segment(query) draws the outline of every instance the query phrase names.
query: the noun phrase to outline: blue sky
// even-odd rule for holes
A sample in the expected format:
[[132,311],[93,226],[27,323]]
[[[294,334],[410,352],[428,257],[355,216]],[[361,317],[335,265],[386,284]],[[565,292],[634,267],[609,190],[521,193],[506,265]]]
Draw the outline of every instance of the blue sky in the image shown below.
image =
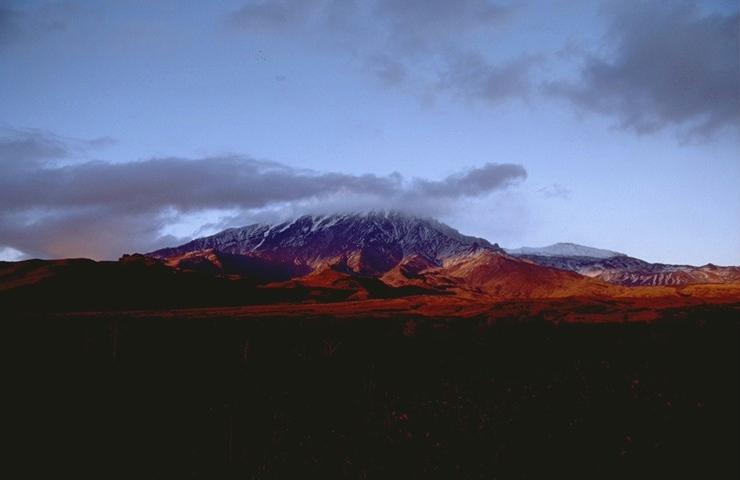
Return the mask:
[[437,217],[462,231],[511,247],[568,241],[625,252],[654,262],[740,264],[740,72],[738,66],[738,2],[630,1],[625,2],[440,0],[172,2],[122,1],[60,2],[0,0],[0,160],[6,173],[0,187],[0,255],[6,258],[74,256],[115,259],[123,252],[145,251],[234,225],[283,219],[296,214],[356,208],[398,208]]

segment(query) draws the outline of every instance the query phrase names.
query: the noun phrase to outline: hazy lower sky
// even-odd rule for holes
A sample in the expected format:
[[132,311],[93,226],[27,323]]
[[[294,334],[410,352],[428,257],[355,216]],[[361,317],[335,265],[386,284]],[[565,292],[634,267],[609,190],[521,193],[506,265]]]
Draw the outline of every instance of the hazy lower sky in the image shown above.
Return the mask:
[[624,252],[653,262],[740,264],[740,81],[737,1],[420,0],[128,1],[0,1],[0,258],[84,256],[115,259],[123,252],[146,251],[232,226],[284,219],[301,213],[391,208],[439,218],[464,233],[481,236],[507,247],[540,246],[564,240]]

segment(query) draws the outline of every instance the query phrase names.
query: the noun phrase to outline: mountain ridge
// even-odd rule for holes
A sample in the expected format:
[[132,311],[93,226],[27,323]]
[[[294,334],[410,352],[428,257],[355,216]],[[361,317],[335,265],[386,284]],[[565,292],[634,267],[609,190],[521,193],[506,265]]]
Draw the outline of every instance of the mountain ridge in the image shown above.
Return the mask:
[[[740,268],[729,267],[653,264],[619,252],[563,242],[537,248],[504,249],[482,238],[465,235],[435,219],[417,217],[394,211],[374,211],[360,213],[354,212],[325,215],[305,215],[277,224],[254,224],[238,228],[231,228],[207,237],[196,239],[176,247],[161,249],[146,255],[161,259],[171,267],[246,277],[262,283],[288,280],[327,269],[353,274],[383,277],[396,284],[424,284],[423,277],[437,285],[450,283],[435,277],[450,277],[442,270],[450,268],[450,261],[476,262],[472,257],[484,251],[540,266],[570,272],[602,282],[623,286],[677,286],[695,283],[720,283],[740,281]],[[548,272],[542,270],[543,277],[554,279]],[[522,270],[530,268],[520,264]]]
[[98,262],[82,259],[43,261],[0,262],[0,304],[12,309],[110,310],[115,309],[213,307],[272,305],[281,313],[301,305],[336,303],[335,311],[351,315],[374,312],[393,302],[397,312],[410,311],[450,315],[470,315],[490,311],[493,305],[509,300],[532,302],[549,299],[572,299],[577,303],[637,301],[647,305],[690,303],[740,301],[740,267],[692,266],[653,264],[624,255],[606,257],[513,255],[485,239],[465,235],[439,221],[388,212],[376,213],[306,216],[274,225],[257,224],[233,229],[145,255],[124,255],[118,262]]
[[514,255],[562,256],[576,256],[596,258],[610,258],[620,256],[626,256],[626,254],[609,250],[596,248],[568,242],[560,242],[543,247],[521,247],[512,249],[506,248],[507,253]]
[[321,268],[329,264],[359,273],[381,273],[391,269],[403,259],[413,255],[422,257],[436,265],[441,265],[443,259],[477,249],[483,249],[504,253],[503,249],[482,238],[464,235],[452,228],[433,219],[415,217],[391,211],[385,212],[349,213],[329,215],[305,215],[289,221],[276,224],[254,224],[239,228],[228,229],[213,235],[197,239],[176,247],[162,249],[146,254],[175,266],[180,258],[198,252],[214,251],[223,254],[257,257],[278,263],[293,265],[305,273]]

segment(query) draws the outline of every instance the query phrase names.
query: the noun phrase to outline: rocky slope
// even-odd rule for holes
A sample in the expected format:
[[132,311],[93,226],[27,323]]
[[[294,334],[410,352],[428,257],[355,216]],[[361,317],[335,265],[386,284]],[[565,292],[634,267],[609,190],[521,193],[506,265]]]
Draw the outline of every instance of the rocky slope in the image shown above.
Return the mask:
[[[448,226],[434,220],[408,216],[393,212],[372,212],[336,215],[303,216],[292,221],[274,225],[258,224],[227,230],[211,236],[194,240],[178,247],[162,249],[147,255],[164,260],[170,265],[187,268],[204,268],[245,273],[253,269],[254,263],[271,264],[281,267],[285,276],[300,276],[327,267],[363,274],[374,275],[385,273],[407,258],[414,256],[422,258],[431,265],[440,266],[445,259],[473,249],[481,249],[503,253],[499,246],[484,239],[463,235]],[[245,262],[244,269],[237,265],[238,261]]]
[[370,212],[372,213],[322,216],[304,216],[292,221],[276,225],[253,225],[237,229],[232,229],[173,248],[164,249],[148,254],[178,269],[205,271],[252,278],[274,286],[312,289],[354,285],[361,278],[362,291],[353,298],[368,298],[367,285],[376,285],[378,280],[384,285],[405,291],[470,296],[481,295],[499,298],[536,298],[607,293],[608,285],[573,272],[540,265],[510,256],[496,244],[492,244],[485,239],[467,236],[435,220],[414,217],[392,212]]

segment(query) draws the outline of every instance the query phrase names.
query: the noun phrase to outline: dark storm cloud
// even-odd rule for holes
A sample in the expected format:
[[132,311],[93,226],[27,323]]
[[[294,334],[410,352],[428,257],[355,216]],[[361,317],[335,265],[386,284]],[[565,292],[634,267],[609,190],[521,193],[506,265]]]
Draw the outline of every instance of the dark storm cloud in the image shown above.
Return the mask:
[[15,131],[14,135],[0,139],[0,168],[11,173],[0,178],[0,247],[10,247],[32,256],[91,256],[108,259],[131,249],[150,250],[170,240],[157,237],[162,228],[175,222],[183,215],[211,210],[251,211],[282,205],[302,206],[314,201],[379,208],[398,208],[413,202],[415,208],[432,208],[436,202],[481,196],[506,187],[527,177],[524,168],[513,164],[490,164],[437,181],[414,179],[406,181],[398,174],[380,176],[371,174],[357,175],[296,169],[276,162],[257,160],[241,156],[219,156],[195,159],[160,158],[124,163],[73,160],[79,153],[78,144],[89,145],[91,141],[63,141],[58,137],[35,131]]
[[702,12],[696,4],[689,2],[646,1],[642,2],[610,2],[605,11],[610,24],[607,38],[608,54],[586,56],[578,82],[552,82],[546,89],[552,94],[567,99],[580,108],[616,117],[619,126],[643,134],[674,126],[690,136],[706,136],[726,127],[737,127],[740,122],[740,71],[738,55],[738,12],[727,14]]

